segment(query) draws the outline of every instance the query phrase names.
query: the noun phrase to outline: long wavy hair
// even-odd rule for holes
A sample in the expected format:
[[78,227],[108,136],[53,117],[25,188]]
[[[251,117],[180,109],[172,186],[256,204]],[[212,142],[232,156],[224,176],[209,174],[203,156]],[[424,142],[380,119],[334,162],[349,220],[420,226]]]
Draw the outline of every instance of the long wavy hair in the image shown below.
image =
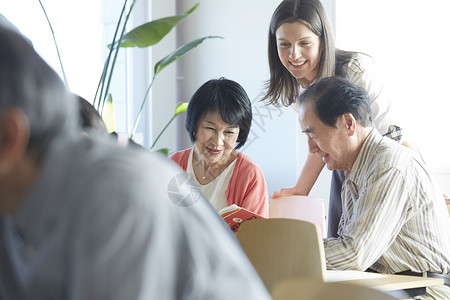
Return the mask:
[[320,41],[322,50],[318,66],[319,71],[316,80],[321,78],[333,76],[345,76],[344,67],[356,54],[355,52],[341,50],[336,48],[333,31],[323,6],[319,0],[284,0],[279,5],[274,12],[270,23],[268,39],[268,57],[270,72],[270,79],[265,83],[266,93],[261,101],[278,106],[288,106],[294,102],[299,93],[299,86],[302,82],[302,79],[296,79],[284,66],[280,60],[278,54],[276,38],[276,31],[283,23],[289,23],[300,22],[308,26],[311,31],[320,38]]

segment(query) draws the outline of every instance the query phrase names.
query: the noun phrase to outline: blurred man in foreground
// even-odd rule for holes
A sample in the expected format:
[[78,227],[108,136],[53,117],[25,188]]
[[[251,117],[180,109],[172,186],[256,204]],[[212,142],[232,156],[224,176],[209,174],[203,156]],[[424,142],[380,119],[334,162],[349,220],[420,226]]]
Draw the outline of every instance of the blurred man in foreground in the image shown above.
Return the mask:
[[95,140],[79,134],[77,104],[56,74],[18,33],[0,26],[0,299],[228,299],[238,298],[253,299],[270,299],[265,288],[229,230],[201,194],[190,185],[183,171],[167,159],[143,150],[125,149],[109,138]]

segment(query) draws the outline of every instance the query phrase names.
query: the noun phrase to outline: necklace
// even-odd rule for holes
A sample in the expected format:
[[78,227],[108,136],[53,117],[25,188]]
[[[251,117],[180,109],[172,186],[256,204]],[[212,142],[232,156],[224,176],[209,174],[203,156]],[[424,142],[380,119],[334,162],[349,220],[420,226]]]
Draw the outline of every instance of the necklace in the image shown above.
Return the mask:
[[213,180],[223,172],[234,159],[237,155],[237,152],[222,158],[220,161],[211,166],[206,163],[197,152],[194,152],[194,156],[193,160],[194,164],[193,168],[198,170],[198,173],[203,173],[198,178],[204,181],[208,178],[211,178],[211,182]]
[[[204,168],[201,169],[203,170],[203,174],[201,178],[203,179],[201,180],[205,180],[207,176],[210,172],[209,173],[209,168],[202,167]],[[209,174],[211,175],[209,176],[214,178],[215,176],[213,174]]]
[[219,175],[223,172],[222,171],[227,167],[219,165],[217,169],[211,166],[207,166],[206,164],[200,164],[200,169],[202,172],[201,179],[203,180],[207,180],[205,179],[210,178],[213,180]]

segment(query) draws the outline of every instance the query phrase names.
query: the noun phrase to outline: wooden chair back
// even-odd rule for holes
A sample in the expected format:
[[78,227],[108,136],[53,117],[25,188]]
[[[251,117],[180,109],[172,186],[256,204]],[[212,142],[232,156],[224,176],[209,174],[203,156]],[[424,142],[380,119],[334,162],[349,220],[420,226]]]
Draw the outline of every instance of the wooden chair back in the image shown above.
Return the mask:
[[246,254],[269,291],[274,285],[282,280],[299,276],[304,276],[320,280],[324,280],[326,270],[323,243],[319,228],[316,224],[302,220],[269,218],[269,219],[250,220],[242,224],[236,234],[236,236]]

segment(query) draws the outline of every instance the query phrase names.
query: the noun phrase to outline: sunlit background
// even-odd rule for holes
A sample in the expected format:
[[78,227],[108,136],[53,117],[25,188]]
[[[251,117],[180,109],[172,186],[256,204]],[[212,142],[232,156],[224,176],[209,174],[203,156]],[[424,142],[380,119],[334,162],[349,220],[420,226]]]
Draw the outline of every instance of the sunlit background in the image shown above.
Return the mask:
[[336,4],[336,27],[337,45],[343,49],[363,51],[373,56],[383,79],[384,86],[390,96],[397,115],[419,147],[426,161],[436,170],[449,171],[450,167],[450,158],[447,153],[450,148],[450,94],[448,90],[450,83],[450,61],[449,57],[450,41],[450,19],[448,15],[450,4],[446,1],[438,0],[420,1],[416,0],[376,1],[338,0]]
[[[447,1],[437,0],[422,1],[414,0],[379,0],[375,1],[343,0],[326,1],[335,11],[334,21],[337,46],[343,49],[365,52],[373,56],[384,83],[384,87],[401,122],[419,148],[428,165],[438,177],[444,190],[450,191],[450,159],[447,153],[450,148],[449,118],[450,108],[450,97],[447,90],[450,85],[450,62],[448,58],[450,46],[450,24]],[[118,17],[121,8],[110,1],[94,0],[42,0],[53,26],[70,89],[89,100],[93,99],[102,68],[107,45],[110,41],[105,38],[104,25]],[[261,93],[262,81],[267,78],[266,37],[270,16],[279,1],[252,1],[248,3],[231,0],[224,4],[220,1],[203,0],[195,18],[206,16],[212,19],[203,22],[210,23],[215,30],[235,26],[242,30],[230,29],[226,40],[205,43],[197,50],[207,64],[208,58],[203,56],[214,43],[222,43],[224,53],[207,53],[213,57],[214,63],[208,63],[208,72],[227,64],[226,55],[235,50],[230,62],[241,59],[252,66],[227,72],[244,85],[253,100]],[[62,75],[52,36],[38,0],[0,1],[0,12],[12,22],[27,36],[31,39],[36,49],[58,73]],[[201,9],[211,10],[215,2],[223,13],[235,10],[233,6],[260,5],[265,20],[260,13],[250,18],[233,16],[233,23],[219,25],[216,13],[202,13]],[[260,154],[265,150],[260,148],[247,150],[263,168],[268,179],[270,193],[281,187],[279,181],[285,179],[267,166],[267,156],[273,161],[272,153]],[[293,160],[295,170],[289,173],[290,184],[294,183],[302,162],[302,158]],[[155,7],[169,4],[164,0],[146,0]],[[239,45],[228,45],[234,36],[244,41]],[[318,194],[325,199],[328,192],[323,187]],[[266,125],[264,134],[269,134],[271,125]],[[185,4],[180,0],[174,1],[170,5]],[[119,115],[118,124],[126,124],[119,119],[128,117]],[[306,151],[302,141],[299,149]],[[257,45],[250,39],[257,39]],[[283,117],[291,116],[289,111]],[[222,35],[221,31],[213,33]]]
[[[52,25],[57,41],[63,64],[67,77],[70,89],[78,93],[87,99],[93,99],[103,64],[101,58],[101,51],[105,45],[102,34],[103,27],[100,7],[102,1],[94,0],[63,1],[59,0],[42,0]],[[50,29],[38,0],[22,0],[18,1],[0,1],[0,12],[14,24],[25,35],[31,40],[35,48],[46,61],[62,76],[61,69]]]

